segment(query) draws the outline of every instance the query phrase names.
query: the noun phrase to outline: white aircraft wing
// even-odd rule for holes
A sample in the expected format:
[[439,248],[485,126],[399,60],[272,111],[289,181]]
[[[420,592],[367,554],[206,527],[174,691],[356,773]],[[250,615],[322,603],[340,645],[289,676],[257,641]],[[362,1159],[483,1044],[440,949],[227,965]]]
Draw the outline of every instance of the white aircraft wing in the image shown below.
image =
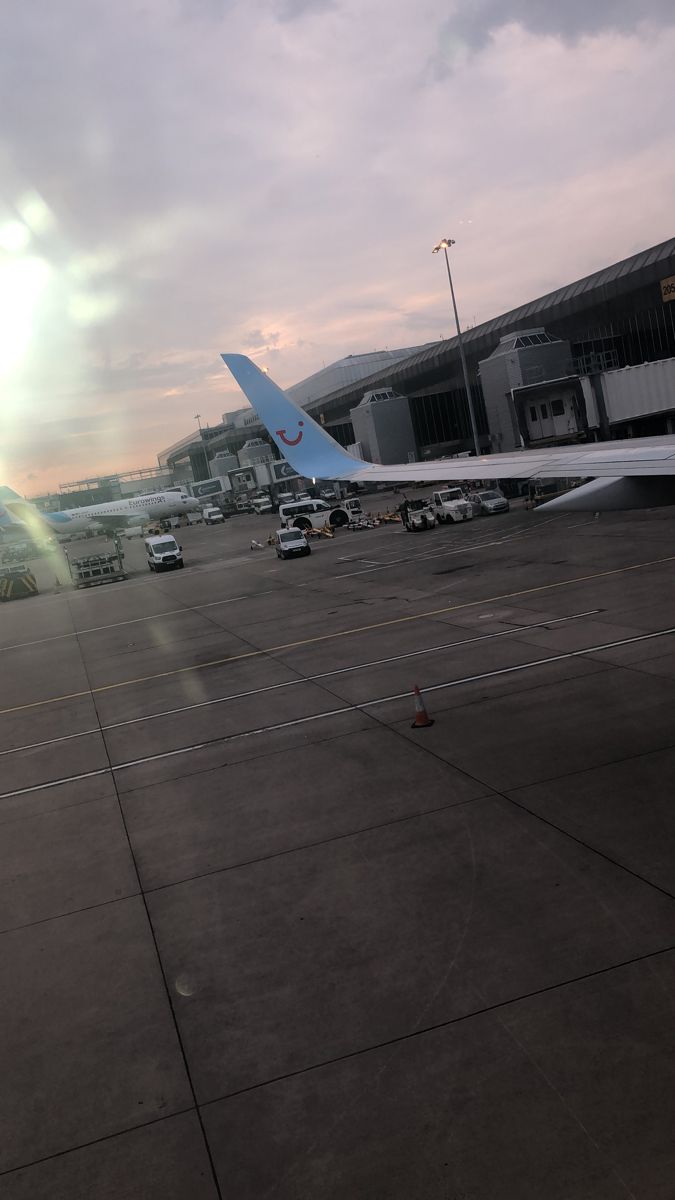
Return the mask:
[[[595,478],[609,481],[617,495],[616,483],[628,477],[646,479],[675,475],[675,436],[627,440],[578,446],[500,453],[477,457],[382,465],[367,463],[347,452],[333,438],[246,356],[223,353],[222,358],[285,458],[299,474],[307,478],[354,481],[358,483],[379,482],[401,483],[413,481],[480,480],[555,478]],[[633,489],[631,503],[610,505],[614,507],[638,507]],[[651,504],[665,501],[652,499]]]
[[533,450],[458,459],[446,459],[390,465],[364,464],[359,468],[357,459],[352,459],[354,466],[347,477],[356,481],[416,481],[500,479],[557,478],[648,476],[675,475],[675,436],[659,438],[657,446],[645,446],[645,439],[619,441],[605,447],[595,444],[582,447],[556,448],[544,451]]

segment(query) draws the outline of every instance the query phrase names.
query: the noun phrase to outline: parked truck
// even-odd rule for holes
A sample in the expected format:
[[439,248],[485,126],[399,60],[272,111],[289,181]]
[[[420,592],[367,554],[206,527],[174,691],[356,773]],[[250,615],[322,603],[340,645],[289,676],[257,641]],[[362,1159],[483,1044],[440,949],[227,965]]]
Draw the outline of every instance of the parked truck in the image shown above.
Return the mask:
[[273,512],[273,505],[269,495],[258,495],[252,497],[251,504],[255,513],[259,515],[267,514]]
[[220,508],[213,505],[207,505],[202,510],[203,517],[205,525],[211,525],[224,522],[224,517]]
[[437,523],[458,522],[472,519],[474,514],[473,506],[460,487],[449,487],[432,492],[431,502],[434,512]]

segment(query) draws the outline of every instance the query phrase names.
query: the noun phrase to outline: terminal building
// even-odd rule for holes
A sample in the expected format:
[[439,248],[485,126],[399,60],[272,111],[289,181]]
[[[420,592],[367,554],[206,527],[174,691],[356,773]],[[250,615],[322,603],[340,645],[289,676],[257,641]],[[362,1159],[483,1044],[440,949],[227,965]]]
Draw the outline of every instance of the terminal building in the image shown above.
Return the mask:
[[[489,452],[675,431],[675,237],[472,328],[462,334],[482,452]],[[466,453],[473,447],[457,337],[424,346],[345,358],[287,390],[344,447],[354,447],[373,462],[409,461]],[[203,479],[218,472],[215,456],[237,456],[255,438],[269,443],[267,432],[249,407],[224,415],[219,425],[190,434],[158,455],[159,468],[177,477]],[[278,457],[273,446],[267,456]]]
[[[32,502],[45,511],[57,511],[135,497],[144,494],[166,490],[176,486],[176,482],[171,471],[165,468],[148,467],[61,483],[58,491],[39,496],[31,497]],[[184,490],[189,490],[186,481]]]
[[[463,332],[463,340],[482,453],[675,432],[675,237]],[[421,346],[346,356],[286,390],[341,444],[378,463],[410,461],[472,453],[473,445],[457,337]],[[159,453],[157,467],[60,484],[59,493],[35,499],[46,509],[75,507],[175,487],[209,487],[204,496],[259,487],[286,488],[293,475],[250,406],[240,408],[215,425],[191,432]]]

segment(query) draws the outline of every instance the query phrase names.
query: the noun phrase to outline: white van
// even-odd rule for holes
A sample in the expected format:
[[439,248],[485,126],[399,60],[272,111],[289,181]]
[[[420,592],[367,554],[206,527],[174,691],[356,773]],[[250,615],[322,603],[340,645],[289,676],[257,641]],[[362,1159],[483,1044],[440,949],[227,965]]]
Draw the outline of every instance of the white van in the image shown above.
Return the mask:
[[168,534],[146,538],[145,545],[149,568],[152,571],[157,571],[176,568],[182,569],[184,565],[181,547],[173,536]]
[[311,548],[303,531],[296,528],[277,529],[275,536],[275,546],[277,557],[283,559],[297,555],[311,555]]
[[251,500],[251,504],[255,513],[260,515],[273,512],[273,506],[269,496],[254,496]]

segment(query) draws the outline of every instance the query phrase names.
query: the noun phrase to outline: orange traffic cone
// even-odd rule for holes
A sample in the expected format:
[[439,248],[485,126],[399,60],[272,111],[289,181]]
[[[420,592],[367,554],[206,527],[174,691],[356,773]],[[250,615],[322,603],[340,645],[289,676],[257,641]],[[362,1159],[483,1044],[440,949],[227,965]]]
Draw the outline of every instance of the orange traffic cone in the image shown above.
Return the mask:
[[415,719],[410,727],[414,729],[431,727],[435,721],[428,715],[422,695],[418,686],[414,685],[413,691],[415,706]]

